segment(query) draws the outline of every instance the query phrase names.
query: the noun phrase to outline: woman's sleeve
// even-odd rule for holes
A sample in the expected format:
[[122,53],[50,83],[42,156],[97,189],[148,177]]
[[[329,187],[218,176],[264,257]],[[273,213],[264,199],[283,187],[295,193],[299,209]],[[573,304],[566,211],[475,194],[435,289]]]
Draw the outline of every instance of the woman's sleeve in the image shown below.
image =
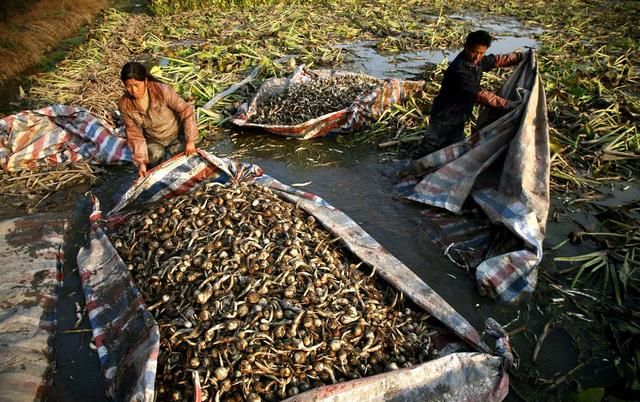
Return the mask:
[[162,84],[163,96],[168,107],[179,115],[183,126],[185,137],[185,142],[195,142],[198,134],[194,111],[192,106],[182,99],[170,85]]
[[142,130],[129,115],[126,107],[123,107],[122,99],[119,104],[119,109],[121,113],[127,136],[127,143],[133,154],[133,160],[136,165],[144,164],[148,164],[147,145]]

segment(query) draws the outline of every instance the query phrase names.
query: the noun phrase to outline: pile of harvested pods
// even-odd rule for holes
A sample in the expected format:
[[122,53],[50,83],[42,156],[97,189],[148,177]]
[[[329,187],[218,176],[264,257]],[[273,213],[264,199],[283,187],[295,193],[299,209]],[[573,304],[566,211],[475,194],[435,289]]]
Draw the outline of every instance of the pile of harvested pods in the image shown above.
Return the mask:
[[435,357],[431,339],[438,331],[428,322],[429,314],[406,307],[402,294],[375,280],[374,273],[364,273],[351,257],[341,253],[338,242],[319,226],[315,219],[294,205],[281,200],[267,188],[245,184],[224,186],[211,183],[192,194],[180,196],[135,215],[110,237],[133,276],[160,327],[161,339],[156,383],[157,401],[192,400],[194,371],[198,372],[204,400],[229,401],[276,401],[321,385],[341,382],[419,363]]
[[358,97],[371,93],[374,89],[380,86],[382,81],[359,75],[350,75],[317,79],[293,84],[289,86],[283,91],[273,95],[266,99],[260,105],[255,115],[250,118],[249,122],[259,124],[286,125],[297,125],[326,114],[338,111],[350,106]]

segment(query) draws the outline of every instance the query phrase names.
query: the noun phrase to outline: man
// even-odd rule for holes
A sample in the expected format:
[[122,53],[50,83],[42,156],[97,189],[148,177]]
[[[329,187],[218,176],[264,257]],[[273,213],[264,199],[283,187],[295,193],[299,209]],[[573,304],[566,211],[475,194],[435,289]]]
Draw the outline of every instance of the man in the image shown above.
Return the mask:
[[[478,103],[493,108],[508,111],[516,107],[517,103],[501,97],[485,89],[480,86],[483,73],[497,67],[506,67],[518,64],[524,57],[521,51],[502,55],[485,55],[492,39],[488,32],[481,30],[470,33],[467,37],[463,49],[449,65],[444,75],[440,91],[435,99],[430,113],[431,121],[424,140],[428,153],[435,151],[464,139],[464,127],[471,116],[474,103]],[[400,172],[400,176],[419,172],[419,166],[415,161]]]

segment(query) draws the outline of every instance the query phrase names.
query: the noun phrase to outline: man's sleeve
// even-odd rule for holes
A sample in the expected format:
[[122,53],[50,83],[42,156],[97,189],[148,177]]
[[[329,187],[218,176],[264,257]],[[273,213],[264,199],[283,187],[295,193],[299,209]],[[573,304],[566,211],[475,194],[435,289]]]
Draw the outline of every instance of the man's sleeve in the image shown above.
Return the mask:
[[119,109],[120,109],[127,136],[127,143],[133,154],[133,160],[136,165],[148,163],[147,146],[142,130],[130,116],[122,106],[122,102],[120,102]]
[[483,89],[479,89],[475,94],[475,101],[480,104],[494,108],[503,109],[507,108],[510,102],[509,100],[499,96],[493,92]]
[[168,107],[179,115],[183,126],[185,137],[185,142],[195,142],[198,134],[195,116],[193,107],[183,100],[170,85],[163,84],[162,89],[165,100]]
[[[524,56],[522,52],[513,52],[508,54],[490,55],[485,57],[489,57],[493,58],[491,68],[485,68],[483,63],[483,71],[487,71],[492,68],[507,67],[513,66],[519,64],[523,60]],[[484,63],[484,57],[483,61]]]

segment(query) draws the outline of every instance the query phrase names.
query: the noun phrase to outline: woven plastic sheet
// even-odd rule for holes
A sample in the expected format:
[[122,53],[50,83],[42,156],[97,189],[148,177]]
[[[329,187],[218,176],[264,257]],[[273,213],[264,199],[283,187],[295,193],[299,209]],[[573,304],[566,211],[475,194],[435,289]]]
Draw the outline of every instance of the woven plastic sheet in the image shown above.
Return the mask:
[[0,164],[6,171],[15,171],[32,168],[41,165],[54,165],[66,162],[74,162],[86,159],[103,164],[113,164],[125,161],[132,162],[132,154],[126,143],[126,139],[118,136],[110,126],[84,108],[62,105],[55,105],[34,111],[25,111],[0,119]]
[[66,222],[66,218],[58,214],[39,214],[0,222],[0,296],[1,313],[0,318],[0,400],[8,402],[28,402],[45,400],[51,381],[51,376],[55,363],[55,355],[53,350],[56,322],[56,309],[57,293],[62,276],[61,271],[63,260],[63,239]]
[[[522,101],[516,109],[496,118],[487,109],[480,115],[478,132],[462,141],[423,157],[418,162],[428,174],[418,180],[412,177],[399,184],[396,190],[407,199],[448,210],[459,216],[437,214],[431,211],[426,213],[436,225],[433,236],[450,254],[454,253],[463,264],[476,267],[476,280],[481,291],[506,302],[516,301],[533,292],[537,282],[537,267],[543,256],[542,246],[549,205],[549,184],[550,166],[547,113],[544,86],[540,77],[535,56],[532,51],[501,88],[500,95],[506,98]],[[462,206],[471,197],[485,215],[484,223],[468,213]],[[497,172],[492,164],[502,161]],[[493,232],[487,225],[487,218],[493,225]],[[499,183],[491,183],[491,178],[499,178]],[[511,242],[516,246],[500,247]]]
[[467,402],[489,402],[502,400],[507,393],[509,386],[508,376],[496,376],[495,373],[501,370],[502,362],[501,358],[481,353],[454,353],[433,361],[412,367],[338,384],[321,387],[287,399],[284,402],[329,402],[348,401],[371,402],[428,401]]
[[[376,273],[438,319],[454,333],[478,351],[488,352],[489,348],[483,343],[477,331],[436,293],[407,267],[389,253],[351,219],[318,196],[292,188],[263,173],[259,167],[224,158],[219,158],[200,150],[195,156],[179,155],[150,170],[148,176],[135,182],[110,211],[103,216],[96,201],[89,244],[81,252],[78,262],[85,291],[91,324],[105,374],[109,383],[109,394],[117,401],[152,401],[154,377],[158,351],[157,326],[144,307],[138,291],[124,264],[103,232],[101,226],[115,226],[127,219],[128,213],[125,209],[187,192],[204,179],[220,182],[234,181],[269,187],[280,197],[297,205],[312,215],[337,237],[361,260],[374,268]],[[484,353],[471,354],[459,354],[444,360],[440,359],[409,369],[333,386],[330,393],[337,400],[349,400],[347,391],[351,388],[367,389],[380,400],[401,400],[403,395],[430,395],[428,389],[451,390],[446,392],[435,393],[424,400],[451,401],[500,401],[506,394],[508,387],[508,377],[503,369],[501,358]],[[392,384],[401,385],[400,389],[390,392]],[[316,398],[302,394],[298,398]],[[123,301],[123,294],[130,295]],[[457,392],[464,387],[467,391]]]
[[370,93],[359,97],[348,107],[307,121],[296,125],[281,125],[255,124],[250,122],[251,118],[267,99],[275,94],[284,92],[288,87],[312,80],[320,80],[332,77],[355,77],[363,75],[348,72],[329,70],[307,70],[302,64],[289,78],[274,78],[266,81],[251,100],[240,107],[231,122],[241,127],[262,129],[275,134],[301,140],[326,136],[332,134],[353,132],[368,126],[396,103],[400,103],[410,95],[423,87],[424,81],[405,81],[397,79],[390,79],[384,80],[368,77],[379,82],[379,86]]

